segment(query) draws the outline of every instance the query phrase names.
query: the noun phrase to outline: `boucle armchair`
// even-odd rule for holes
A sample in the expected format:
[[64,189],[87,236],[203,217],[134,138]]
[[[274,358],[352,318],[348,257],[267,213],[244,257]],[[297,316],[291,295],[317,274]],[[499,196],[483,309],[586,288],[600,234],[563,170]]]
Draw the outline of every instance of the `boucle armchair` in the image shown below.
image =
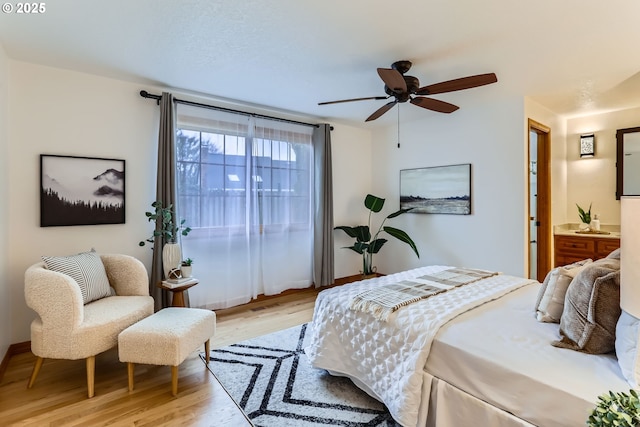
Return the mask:
[[45,358],[77,360],[86,359],[88,398],[94,397],[95,356],[116,346],[119,333],[131,325],[152,314],[154,310],[154,300],[149,294],[147,270],[140,261],[130,256],[124,255],[110,254],[100,256],[110,285],[116,294],[84,304],[81,289],[77,282],[69,275],[47,269],[43,262],[30,266],[25,273],[25,296],[27,305],[39,315],[31,324],[31,349],[37,359],[27,387],[32,388]]

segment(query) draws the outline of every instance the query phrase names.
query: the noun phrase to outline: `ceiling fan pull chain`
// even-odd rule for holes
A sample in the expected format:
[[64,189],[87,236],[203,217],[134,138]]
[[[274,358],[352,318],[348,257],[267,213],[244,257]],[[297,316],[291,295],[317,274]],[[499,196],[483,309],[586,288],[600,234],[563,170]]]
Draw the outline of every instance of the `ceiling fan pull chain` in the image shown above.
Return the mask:
[[397,113],[397,148],[400,148],[400,106],[398,106]]

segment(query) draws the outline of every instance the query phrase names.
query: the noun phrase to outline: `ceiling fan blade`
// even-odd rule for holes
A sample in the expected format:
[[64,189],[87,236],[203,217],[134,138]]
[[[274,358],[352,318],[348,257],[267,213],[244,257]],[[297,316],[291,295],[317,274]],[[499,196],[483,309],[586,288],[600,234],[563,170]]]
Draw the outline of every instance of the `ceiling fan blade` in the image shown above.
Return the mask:
[[438,112],[445,113],[451,113],[460,108],[455,105],[446,102],[431,98],[421,97],[415,97],[410,100],[411,103],[420,107]]
[[403,93],[407,91],[407,87],[404,78],[401,73],[394,69],[378,68],[377,67],[377,71],[380,77],[384,82],[387,87],[396,93]]
[[488,74],[483,74],[465,77],[451,80],[426,86],[419,88],[416,92],[417,95],[430,95],[468,89],[497,82],[497,78],[495,73],[486,73]]
[[397,104],[397,101],[393,101],[386,104],[377,110],[366,119],[365,122],[372,121],[378,118],[388,111],[389,110],[396,104]]
[[340,103],[357,101],[370,100],[382,100],[390,98],[387,96],[377,96],[375,97],[368,97],[358,98],[339,100],[334,101],[322,102],[318,103],[318,105],[324,105]]

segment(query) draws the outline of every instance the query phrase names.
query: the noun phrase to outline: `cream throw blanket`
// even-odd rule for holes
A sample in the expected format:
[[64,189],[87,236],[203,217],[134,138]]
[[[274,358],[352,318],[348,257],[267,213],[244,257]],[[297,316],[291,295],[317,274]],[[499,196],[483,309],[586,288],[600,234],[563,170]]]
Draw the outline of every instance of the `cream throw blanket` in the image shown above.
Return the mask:
[[496,272],[475,269],[459,268],[451,268],[429,275],[424,275],[415,279],[407,280],[374,288],[356,295],[351,302],[350,309],[355,311],[370,312],[377,320],[388,321],[390,315],[400,308],[407,305],[460,286],[472,283],[485,278],[500,274]]

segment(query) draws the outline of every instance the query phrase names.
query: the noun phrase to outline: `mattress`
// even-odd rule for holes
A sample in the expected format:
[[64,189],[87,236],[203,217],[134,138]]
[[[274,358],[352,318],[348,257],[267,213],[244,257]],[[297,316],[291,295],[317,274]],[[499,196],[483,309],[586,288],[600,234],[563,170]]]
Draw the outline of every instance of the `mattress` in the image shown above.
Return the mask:
[[423,402],[429,402],[429,385],[423,384],[423,373],[433,339],[440,327],[458,315],[528,284],[533,282],[529,279],[500,274],[444,292],[405,306],[393,313],[386,322],[377,320],[372,313],[352,310],[350,306],[355,297],[362,293],[386,284],[392,284],[447,270],[447,266],[427,266],[390,275],[323,290],[317,297],[312,321],[309,330],[309,342],[305,352],[312,366],[351,378],[355,384],[384,403],[398,423],[404,426],[416,426],[423,417]]
[[608,391],[628,391],[629,387],[622,375],[614,354],[600,355],[591,355],[551,346],[550,342],[559,338],[559,324],[539,323],[535,318],[534,307],[540,284],[531,284],[461,315],[441,328],[434,340],[425,368],[427,373],[479,399],[504,410],[535,425],[545,427],[583,425],[596,404],[598,396]]

